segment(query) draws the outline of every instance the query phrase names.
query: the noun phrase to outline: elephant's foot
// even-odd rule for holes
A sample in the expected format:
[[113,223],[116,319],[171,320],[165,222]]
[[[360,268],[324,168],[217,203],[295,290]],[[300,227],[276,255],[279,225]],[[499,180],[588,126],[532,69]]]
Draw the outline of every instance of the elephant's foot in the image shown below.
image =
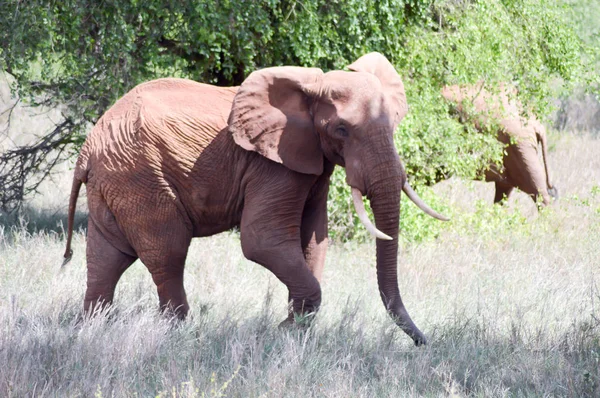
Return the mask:
[[282,330],[300,330],[298,331],[308,330],[312,325],[314,316],[313,314],[301,317],[301,320],[291,320],[287,318],[278,325],[278,328]]
[[172,295],[173,299],[166,299],[164,296],[160,298],[160,309],[161,313],[167,317],[180,321],[185,320],[188,314],[189,310],[189,306],[187,300],[185,296],[185,291],[181,294],[177,295]]
[[284,330],[291,329],[295,326],[295,322],[293,318],[287,317],[286,319],[279,323],[278,328]]
[[160,306],[161,313],[167,317],[179,321],[184,321],[187,316],[189,310],[189,306],[185,303],[175,307],[169,302],[168,304]]
[[316,311],[311,312],[299,313],[290,313],[287,318],[278,325],[278,328],[283,329],[308,329],[312,324],[316,315]]
[[84,301],[84,317],[89,318],[101,313],[107,313],[110,308],[112,304],[112,294],[109,298],[101,296],[91,299],[86,297]]
[[157,288],[161,311],[167,316],[176,318],[180,320],[184,320],[189,312],[189,305],[187,301],[186,294],[183,285],[183,277],[175,277],[162,282],[162,283],[157,284]]

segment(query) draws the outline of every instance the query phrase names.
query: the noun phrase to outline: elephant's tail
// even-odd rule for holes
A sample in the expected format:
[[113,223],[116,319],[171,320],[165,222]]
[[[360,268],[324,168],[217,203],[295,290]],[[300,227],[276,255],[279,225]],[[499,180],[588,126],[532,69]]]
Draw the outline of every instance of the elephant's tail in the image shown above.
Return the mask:
[[545,132],[537,129],[536,130],[537,141],[541,143],[543,160],[545,169],[547,189],[552,191],[554,188],[553,184],[551,183],[548,164],[547,145],[547,138]]
[[73,180],[69,203],[68,217],[67,232],[67,236],[66,249],[64,255],[64,259],[61,268],[63,267],[71,260],[73,252],[71,248],[71,244],[74,224],[74,219],[77,201],[80,189],[82,184],[82,180],[75,175]]
[[438,213],[429,207],[417,194],[412,188],[407,181],[406,181],[403,187],[403,190],[410,200],[414,202],[420,209],[430,216],[442,221],[448,221],[448,218]]

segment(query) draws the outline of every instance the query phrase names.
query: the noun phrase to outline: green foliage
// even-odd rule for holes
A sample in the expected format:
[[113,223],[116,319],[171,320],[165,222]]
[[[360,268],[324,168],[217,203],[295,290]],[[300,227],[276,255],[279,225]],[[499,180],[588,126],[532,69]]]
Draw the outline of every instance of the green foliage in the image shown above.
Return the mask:
[[[404,79],[410,108],[409,114],[399,127],[395,139],[411,182],[416,187],[433,184],[452,175],[473,179],[490,161],[499,161],[502,150],[493,137],[467,130],[450,116],[439,92],[443,85],[484,81],[492,85],[501,81],[513,82],[519,89],[520,97],[542,118],[549,114],[550,82],[557,78],[571,84],[581,80],[585,67],[580,56],[584,46],[570,25],[571,9],[555,0],[324,0],[287,1],[273,0],[178,1],[136,0],[131,2],[78,0],[54,1],[31,0],[25,4],[13,0],[0,4],[0,65],[16,78],[15,90],[21,98],[34,104],[61,106],[72,125],[60,142],[72,142],[74,151],[81,144],[89,127],[113,102],[138,83],[163,76],[179,76],[217,85],[237,85],[256,68],[284,64],[319,67],[326,70],[343,68],[368,51],[378,51],[386,55]],[[342,238],[348,237],[347,226],[358,221],[348,209],[349,195],[342,176],[336,171],[330,199],[332,232]]]
[[[596,100],[600,99],[600,25],[598,22],[600,19],[600,2],[593,0],[568,0],[567,3],[572,8],[569,16],[578,35],[582,39],[585,44],[583,51],[581,55],[587,65],[588,72],[584,76],[584,80],[582,86],[585,92],[595,95]],[[562,95],[566,97],[568,93]]]
[[[352,239],[363,241],[369,238],[369,234],[363,227],[359,227],[360,223],[353,206],[351,197],[350,188],[345,182],[345,173],[339,166],[334,172],[332,176],[328,199],[329,231],[329,236],[335,240],[340,241],[346,241]],[[369,207],[365,206],[372,219],[372,214]]]
[[416,184],[433,183],[450,175],[472,178],[493,159],[500,160],[501,147],[495,144],[494,139],[467,132],[448,115],[447,108],[439,93],[440,87],[446,84],[473,83],[483,80],[490,85],[504,81],[513,82],[519,89],[519,95],[542,119],[549,114],[550,80],[557,77],[573,82],[578,80],[582,71],[579,57],[581,46],[577,37],[565,22],[566,10],[554,2],[538,0],[506,1],[492,0],[464,4],[450,1],[433,3],[432,13],[438,16],[424,26],[413,26],[410,30],[399,60],[402,75],[408,78],[407,93],[411,111],[400,127],[397,142],[406,160],[409,174]]
[[596,61],[600,61],[600,24],[598,24],[598,20],[600,20],[600,2],[593,0],[567,0],[566,2],[571,9],[571,13],[569,14],[569,18],[572,22],[577,33],[582,39],[595,56]]
[[[482,80],[492,87],[499,82],[512,82],[518,87],[521,98],[542,120],[550,114],[551,81],[558,77],[567,83],[565,88],[589,78],[579,56],[585,48],[567,21],[572,11],[554,1],[534,0],[505,1],[490,0],[486,1],[432,1],[419,22],[405,25],[402,45],[395,48],[391,58],[405,81],[410,112],[396,131],[395,141],[405,165],[411,184],[417,187],[434,184],[453,175],[469,179],[477,178],[491,162],[500,162],[503,149],[493,134],[479,134],[470,126],[465,127],[449,114],[447,105],[440,95],[440,88],[447,84],[475,83]],[[405,239],[418,241],[436,237],[445,226],[421,213],[415,206],[405,205],[402,210],[401,227]],[[517,215],[495,214],[501,210],[495,209],[488,215],[480,206],[474,216],[495,225],[504,220],[519,222]],[[459,216],[433,195],[424,194],[425,199],[433,206],[448,215]],[[343,218],[332,218],[334,231],[344,230],[337,223],[344,222],[350,209],[344,207]],[[339,209],[340,203],[334,195],[330,200],[330,208]],[[341,178],[333,178],[335,192],[344,192],[344,188],[335,186]]]

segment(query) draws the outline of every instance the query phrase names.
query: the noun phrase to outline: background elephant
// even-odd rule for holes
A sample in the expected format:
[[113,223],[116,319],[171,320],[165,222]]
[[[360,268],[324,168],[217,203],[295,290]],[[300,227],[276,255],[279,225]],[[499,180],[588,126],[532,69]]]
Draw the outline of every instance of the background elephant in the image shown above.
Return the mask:
[[[161,308],[173,310],[182,319],[189,309],[183,284],[183,268],[191,238],[211,235],[236,227],[240,227],[242,251],[247,258],[267,268],[288,287],[291,306],[289,321],[297,314],[306,315],[316,312],[321,302],[320,282],[327,245],[327,218],[326,203],[331,173],[336,165],[344,166],[357,211],[368,229],[377,236],[377,271],[380,294],[386,308],[401,328],[418,344],[425,343],[425,338],[410,318],[401,300],[397,280],[397,265],[400,191],[404,190],[415,203],[430,215],[444,219],[425,205],[409,186],[393,140],[393,132],[408,110],[402,81],[391,64],[379,53],[370,53],[349,66],[352,72],[336,71],[325,73],[316,68],[276,67],[259,70],[251,74],[240,87],[222,88],[180,79],[162,79],[138,85],[103,115],[86,140],[77,162],[70,201],[66,261],[71,257],[70,247],[74,209],[81,184],[86,182],[89,212],[87,251],[88,275],[84,306],[87,312],[99,304],[111,302],[117,282],[124,271],[139,258],[149,270],[157,287]],[[368,196],[374,213],[376,228],[367,218],[362,202],[362,195]]]
[[[498,92],[491,93],[485,89],[483,82],[476,85],[471,85],[460,86],[456,85],[444,87],[442,91],[442,97],[456,105],[456,109],[463,123],[472,122],[479,131],[492,125],[497,126],[497,137],[499,141],[506,145],[502,171],[493,163],[485,173],[485,181],[494,182],[496,189],[494,202],[498,203],[505,197],[509,196],[515,187],[530,195],[535,202],[541,196],[542,205],[549,205],[551,196],[557,198],[557,190],[550,181],[547,152],[547,140],[545,127],[532,115],[527,119],[523,117],[523,108],[521,104],[516,98],[516,90],[504,84],[500,85]],[[540,163],[538,143],[541,144],[543,160]]]

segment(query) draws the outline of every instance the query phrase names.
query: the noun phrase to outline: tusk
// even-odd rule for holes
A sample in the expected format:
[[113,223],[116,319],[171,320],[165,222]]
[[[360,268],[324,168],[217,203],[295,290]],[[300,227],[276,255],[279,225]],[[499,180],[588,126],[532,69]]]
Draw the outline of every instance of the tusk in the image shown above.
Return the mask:
[[373,225],[368,216],[365,209],[362,199],[362,195],[360,191],[352,186],[351,190],[353,202],[356,212],[360,220],[370,234],[375,237],[384,240],[393,240],[393,238],[387,235],[380,231]]
[[423,211],[430,216],[442,221],[446,221],[450,220],[446,217],[436,212],[427,205],[416,193],[409,184],[407,180],[403,186],[403,190],[411,201],[412,201]]

